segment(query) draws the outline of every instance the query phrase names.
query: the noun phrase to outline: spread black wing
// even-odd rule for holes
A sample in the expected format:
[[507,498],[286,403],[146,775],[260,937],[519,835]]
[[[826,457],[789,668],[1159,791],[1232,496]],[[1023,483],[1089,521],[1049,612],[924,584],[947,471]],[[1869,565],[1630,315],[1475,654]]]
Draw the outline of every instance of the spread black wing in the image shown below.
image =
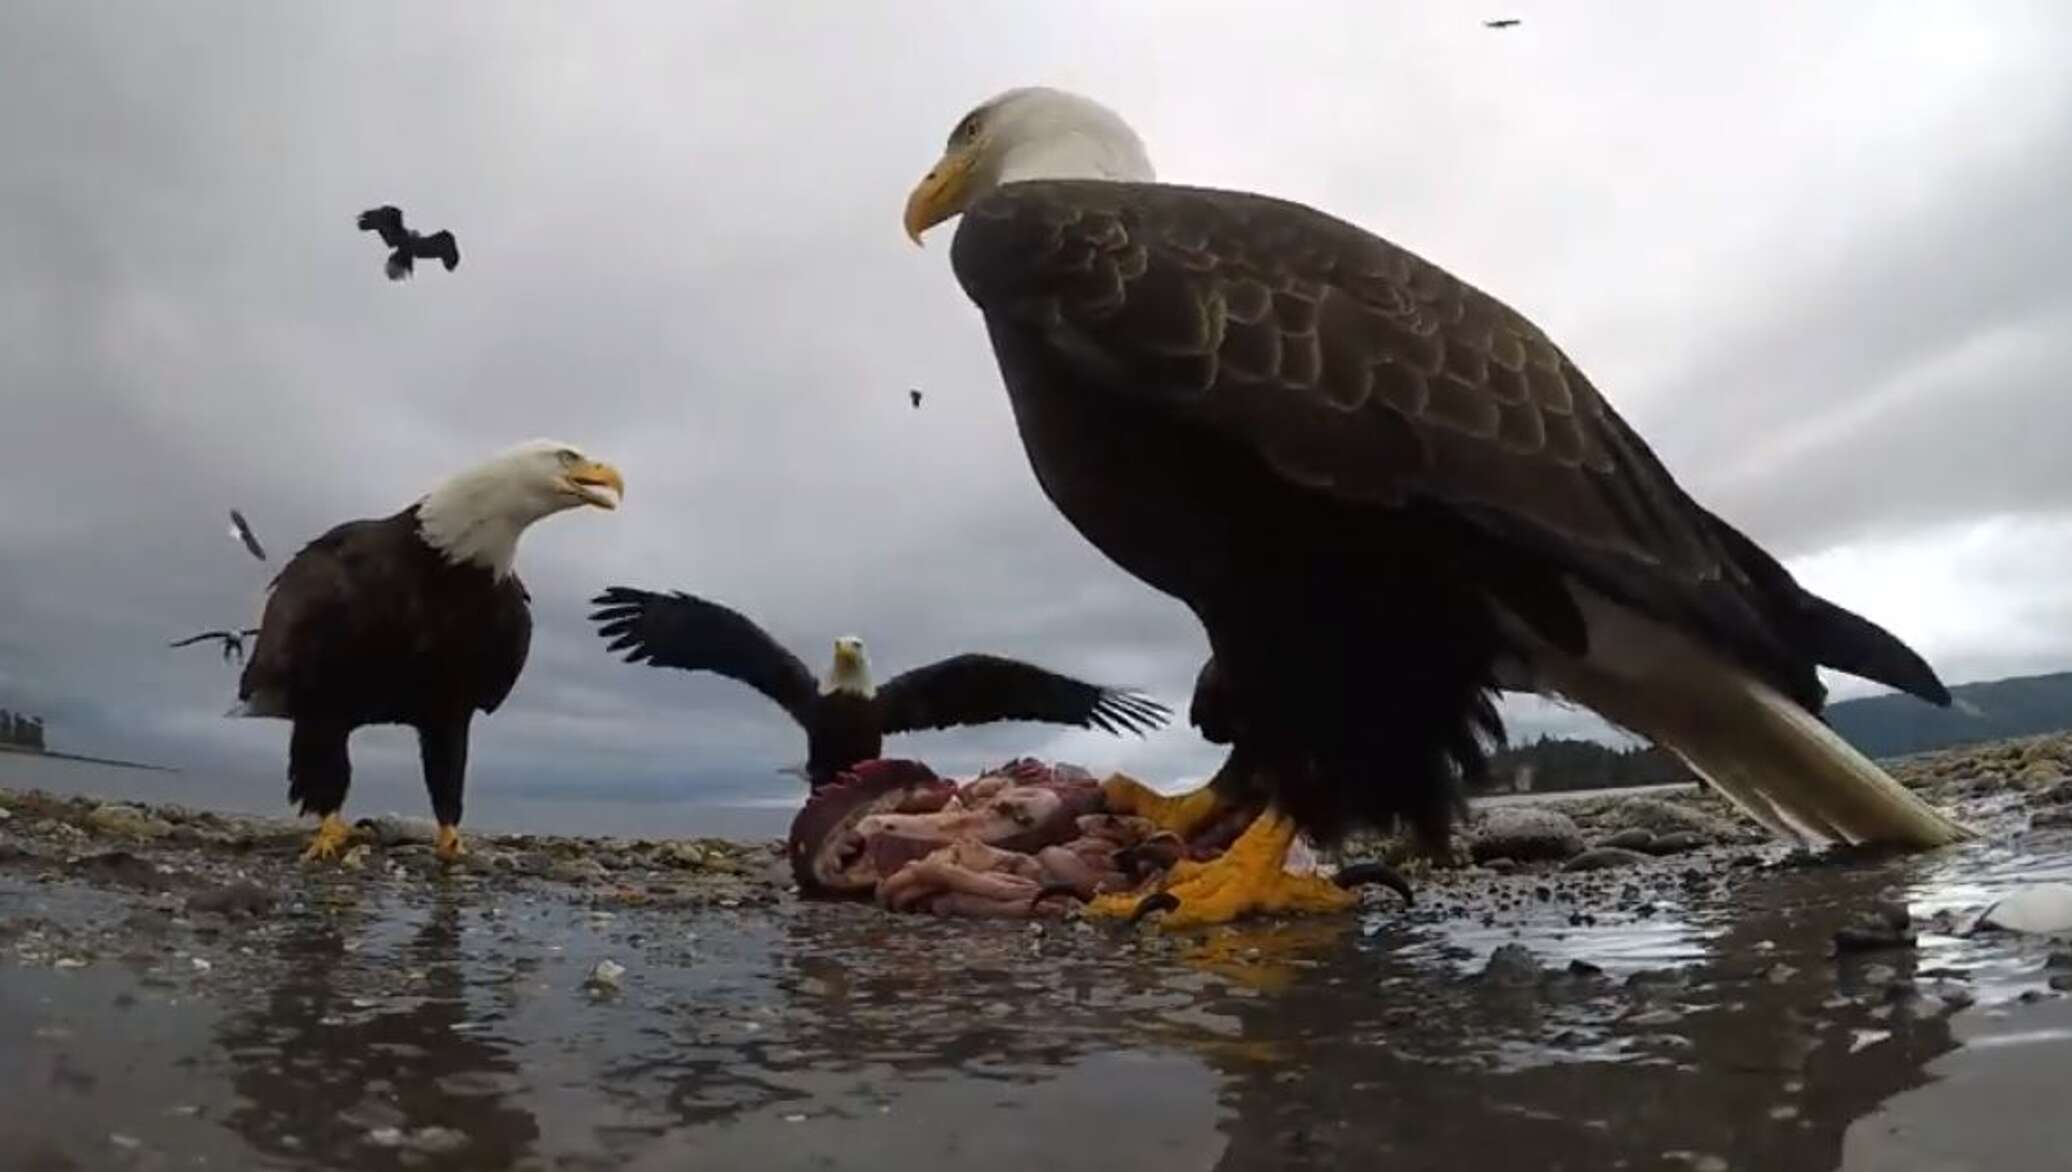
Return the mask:
[[[1345,506],[1429,510],[1659,618],[1701,632],[1817,712],[1823,696],[1815,661],[1940,701],[1948,695],[1927,665],[1889,633],[1801,589],[1775,560],[1687,496],[1647,446],[1546,334],[1513,309],[1422,259],[1357,227],[1302,205],[1246,193],[1152,184],[1049,181],[1007,184],[967,209],[952,249],[957,276],[992,324],[1041,341],[1051,362],[1086,386],[1161,412],[1186,430],[1219,436],[1289,485]],[[1572,647],[1582,628],[1576,614],[1528,615],[1550,640]]]
[[438,232],[412,239],[411,251],[415,257],[438,259],[448,271],[454,270],[460,261],[454,236],[450,231],[443,230]]
[[1091,684],[1020,661],[986,654],[961,654],[898,675],[878,688],[875,701],[884,733],[1018,720],[1035,721],[1093,728],[1118,735],[1124,732],[1144,733],[1165,723],[1171,713],[1165,706],[1138,693]]
[[361,212],[356,223],[360,230],[377,232],[384,244],[391,248],[403,248],[409,241],[409,235],[405,227],[401,210],[388,204]]
[[624,587],[610,587],[592,600],[599,609],[590,616],[613,652],[625,652],[625,660],[693,671],[710,671],[747,684],[779,704],[803,726],[808,727],[819,686],[807,666],[746,616],[715,602],[677,592],[665,594]]
[[226,641],[256,632],[257,631],[233,632],[226,630],[213,630],[194,635],[168,644],[168,648],[179,648],[210,640],[222,640]]
[[258,560],[266,561],[266,554],[240,510],[233,508],[229,512],[234,534],[248,551]]

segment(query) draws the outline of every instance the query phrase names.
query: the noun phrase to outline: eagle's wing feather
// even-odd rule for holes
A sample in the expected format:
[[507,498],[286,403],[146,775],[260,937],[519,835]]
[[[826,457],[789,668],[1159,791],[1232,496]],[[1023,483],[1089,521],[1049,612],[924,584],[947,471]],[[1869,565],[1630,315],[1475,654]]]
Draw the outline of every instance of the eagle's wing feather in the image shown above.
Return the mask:
[[460,262],[455,238],[450,231],[443,230],[415,239],[412,243],[412,251],[416,257],[438,259],[448,271],[454,270]]
[[257,539],[246,519],[239,510],[233,508],[229,512],[233,527],[233,533],[248,551],[258,560],[265,561],[266,555],[263,547]]
[[213,639],[221,640],[231,638],[233,633],[223,630],[213,630],[200,633],[168,644],[168,648],[180,648]]
[[809,727],[819,685],[805,664],[749,618],[721,604],[679,592],[664,594],[625,587],[610,587],[592,600],[598,609],[590,616],[613,652],[624,652],[626,662],[640,662],[692,671],[711,671],[751,686],[781,706],[801,725]]
[[[1383,508],[1432,507],[1660,619],[1700,628],[1816,711],[1823,694],[1790,610],[1805,595],[1774,560],[1691,500],[1564,352],[1520,313],[1415,255],[1350,224],[1298,204],[1250,194],[1150,184],[1048,181],[1008,184],[969,207],[956,236],[952,259],[964,288],[987,314],[1039,332],[1081,378],[1246,446],[1281,478],[1326,497]],[[1858,649],[1853,668],[1932,697],[1942,691],[1931,670],[1895,639],[1874,628],[1876,648]]]
[[1171,713],[1164,705],[1137,693],[1094,685],[1011,658],[976,653],[954,656],[899,674],[878,687],[875,698],[882,731],[889,733],[1016,720],[1035,721],[1092,728],[1118,735],[1126,731],[1141,734],[1163,725]]

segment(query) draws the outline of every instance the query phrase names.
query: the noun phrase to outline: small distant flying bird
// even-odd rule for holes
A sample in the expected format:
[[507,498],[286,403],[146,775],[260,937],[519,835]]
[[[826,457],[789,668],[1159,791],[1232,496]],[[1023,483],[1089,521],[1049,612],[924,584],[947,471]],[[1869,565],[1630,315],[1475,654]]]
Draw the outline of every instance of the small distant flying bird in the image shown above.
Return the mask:
[[267,555],[255,536],[244,516],[234,508],[229,511],[231,522],[230,535],[241,542],[245,548],[258,560],[265,561]]
[[1492,29],[1502,29],[1514,27],[1522,22],[1517,18],[1504,18],[1483,21],[1484,27]]
[[386,261],[385,272],[390,280],[401,280],[413,275],[415,258],[439,259],[448,271],[454,270],[459,262],[456,241],[451,232],[444,230],[428,235],[422,235],[404,226],[402,212],[394,206],[385,205],[361,213],[358,219],[359,230],[377,232],[384,243],[393,250]]
[[178,648],[214,639],[221,641],[223,658],[226,663],[235,661],[241,665],[245,656],[244,639],[258,633],[257,627],[238,631],[222,630],[207,631],[169,644],[170,648]]
[[917,389],[910,389],[909,394],[912,407],[918,409],[921,405],[923,396],[922,392]]

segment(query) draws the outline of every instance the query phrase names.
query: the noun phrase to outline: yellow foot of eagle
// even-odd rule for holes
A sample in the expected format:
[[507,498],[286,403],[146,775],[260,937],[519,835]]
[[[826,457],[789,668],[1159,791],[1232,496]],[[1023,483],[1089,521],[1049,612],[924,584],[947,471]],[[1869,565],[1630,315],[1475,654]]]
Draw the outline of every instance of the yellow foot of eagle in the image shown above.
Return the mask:
[[1172,928],[1227,923],[1252,914],[1318,914],[1345,911],[1357,905],[1358,895],[1331,879],[1312,873],[1291,873],[1286,870],[1287,858],[1298,834],[1294,822],[1270,807],[1218,858],[1207,863],[1181,862],[1172,869],[1162,890],[1149,896],[1130,894],[1101,896],[1085,906],[1086,915],[1134,920],[1142,913],[1164,909],[1163,927]]
[[1223,801],[1210,784],[1181,795],[1163,795],[1122,774],[1114,774],[1102,783],[1106,811],[1112,814],[1142,817],[1186,840],[1210,823],[1225,809]]
[[323,815],[318,828],[301,856],[303,862],[326,861],[336,858],[351,836],[350,826],[335,812]]
[[467,853],[460,835],[456,826],[442,823],[438,827],[435,843],[435,853],[440,860],[447,863],[455,863]]

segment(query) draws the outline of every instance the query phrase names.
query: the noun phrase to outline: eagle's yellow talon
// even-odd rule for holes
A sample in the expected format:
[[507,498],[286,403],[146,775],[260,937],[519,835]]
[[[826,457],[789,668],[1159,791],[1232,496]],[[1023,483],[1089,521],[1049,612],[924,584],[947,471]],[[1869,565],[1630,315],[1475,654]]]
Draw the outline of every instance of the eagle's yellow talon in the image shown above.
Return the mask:
[[1328,914],[1356,907],[1359,897],[1330,879],[1314,873],[1292,874],[1284,869],[1297,832],[1293,821],[1270,809],[1253,822],[1224,855],[1210,862],[1176,867],[1159,893],[1138,893],[1101,896],[1085,906],[1084,915],[1133,920],[1150,894],[1170,896],[1148,910],[1164,910],[1161,927],[1174,928],[1226,923],[1254,914]]
[[335,812],[323,816],[317,829],[301,856],[303,862],[326,861],[336,858],[351,836],[350,826]]
[[1163,795],[1120,773],[1109,776],[1102,784],[1105,806],[1108,813],[1146,818],[1165,830],[1186,839],[1215,819],[1224,806],[1221,798],[1209,784],[1181,795]]
[[441,824],[438,828],[435,844],[435,853],[442,861],[450,863],[456,861],[467,853],[457,827],[449,824]]

